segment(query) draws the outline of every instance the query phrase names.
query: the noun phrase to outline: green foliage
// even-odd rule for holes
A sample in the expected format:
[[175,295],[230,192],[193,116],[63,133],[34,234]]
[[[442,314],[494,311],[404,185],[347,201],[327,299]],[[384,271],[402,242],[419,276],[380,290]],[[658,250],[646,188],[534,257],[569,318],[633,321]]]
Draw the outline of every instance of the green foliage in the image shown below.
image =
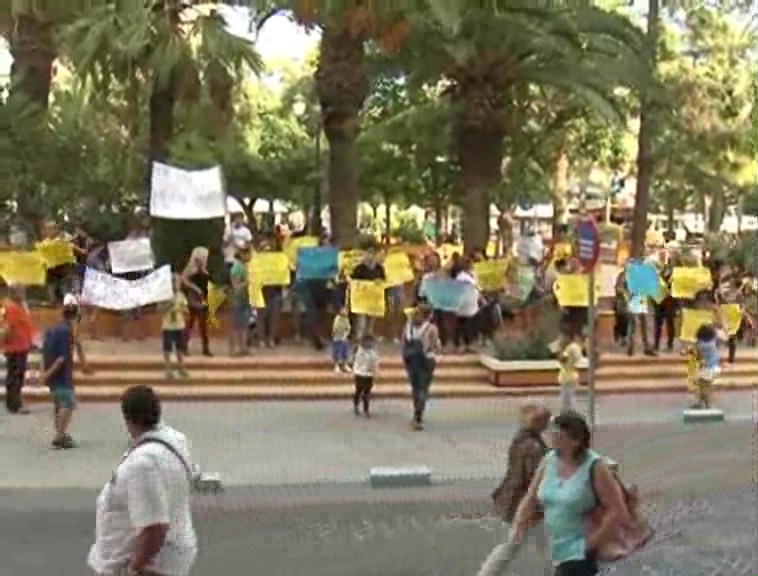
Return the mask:
[[550,349],[550,341],[544,332],[539,332],[528,335],[524,338],[515,339],[502,336],[498,336],[492,341],[489,351],[489,355],[495,359],[501,361],[532,361],[555,360],[555,355]]
[[399,224],[392,231],[393,236],[402,242],[410,244],[425,244],[425,236],[423,228],[418,223],[415,219],[405,215],[401,216]]

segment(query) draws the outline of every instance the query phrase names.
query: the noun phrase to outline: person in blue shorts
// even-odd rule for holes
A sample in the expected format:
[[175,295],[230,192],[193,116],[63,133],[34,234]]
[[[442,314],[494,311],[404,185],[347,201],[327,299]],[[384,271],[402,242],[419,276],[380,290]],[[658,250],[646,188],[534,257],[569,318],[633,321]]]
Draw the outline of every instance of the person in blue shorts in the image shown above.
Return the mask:
[[76,401],[73,383],[73,357],[76,340],[75,326],[79,316],[79,306],[69,305],[64,307],[62,321],[48,330],[45,334],[43,344],[43,369],[40,375],[41,382],[46,383],[49,388],[54,405],[55,436],[52,442],[53,447],[59,449],[69,449],[77,446],[67,431],[71,423],[73,412],[76,407]]

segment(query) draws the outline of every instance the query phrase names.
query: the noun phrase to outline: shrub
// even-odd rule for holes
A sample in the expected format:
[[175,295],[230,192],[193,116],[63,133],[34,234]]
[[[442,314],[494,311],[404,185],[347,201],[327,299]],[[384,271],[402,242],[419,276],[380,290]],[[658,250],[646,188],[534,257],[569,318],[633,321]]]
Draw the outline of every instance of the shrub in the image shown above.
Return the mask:
[[500,336],[494,339],[490,347],[489,355],[499,361],[527,361],[550,360],[555,358],[555,354],[551,351],[549,339],[545,333],[541,331],[523,338],[515,339],[510,339]]

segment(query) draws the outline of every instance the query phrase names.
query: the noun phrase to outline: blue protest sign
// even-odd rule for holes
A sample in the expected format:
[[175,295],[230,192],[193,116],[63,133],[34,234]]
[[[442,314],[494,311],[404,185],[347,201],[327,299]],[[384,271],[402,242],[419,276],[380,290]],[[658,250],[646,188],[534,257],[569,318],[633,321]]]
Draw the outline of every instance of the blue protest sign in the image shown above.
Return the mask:
[[339,256],[337,248],[329,246],[319,246],[317,247],[300,247],[297,252],[296,274],[297,280],[328,280],[336,277],[338,272]]
[[441,278],[430,278],[427,282],[425,288],[426,297],[428,301],[434,309],[449,312],[458,312],[467,297],[475,297],[476,289],[473,285],[451,279]]
[[626,262],[625,273],[626,283],[629,291],[634,295],[642,297],[654,297],[658,295],[659,287],[658,273],[654,264],[637,260],[630,260]]

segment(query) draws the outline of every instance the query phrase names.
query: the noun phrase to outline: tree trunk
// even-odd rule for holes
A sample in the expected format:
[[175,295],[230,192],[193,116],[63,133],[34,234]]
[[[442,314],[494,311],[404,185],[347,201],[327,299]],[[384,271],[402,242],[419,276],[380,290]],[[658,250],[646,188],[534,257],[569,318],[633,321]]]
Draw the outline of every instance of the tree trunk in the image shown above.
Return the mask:
[[[633,216],[631,257],[640,258],[644,257],[648,220],[649,202],[653,168],[653,133],[652,118],[654,103],[650,89],[642,89],[640,101],[640,124],[638,140],[637,183]],[[646,45],[649,71],[652,80],[656,73],[660,11],[659,0],[649,0],[648,24]]]
[[53,65],[56,55],[54,40],[54,32],[52,23],[41,20],[31,14],[21,14],[16,17],[10,37],[10,51],[12,56],[10,98],[19,97],[36,106],[41,111],[47,111],[53,71]]
[[560,228],[564,224],[567,205],[567,200],[566,196],[569,188],[569,159],[564,147],[561,146],[555,157],[554,171],[551,188],[551,201],[553,206],[552,235],[553,239],[559,238],[560,233]]
[[164,86],[158,81],[154,79],[149,102],[149,120],[150,124],[149,157],[146,169],[146,195],[147,203],[149,207],[152,178],[152,162],[165,162],[169,155],[169,148],[173,133],[173,115],[176,98],[173,81]]
[[332,238],[340,248],[348,249],[356,247],[358,240],[357,214],[359,195],[355,155],[355,144],[359,131],[359,114],[369,90],[364,51],[364,32],[354,30],[346,23],[326,24],[322,34],[320,59],[315,77],[321,108],[324,131],[329,144],[328,191]]
[[443,211],[441,194],[435,193],[434,198],[434,211],[435,233],[435,245],[439,248],[442,244]]
[[502,180],[503,145],[505,133],[505,88],[497,80],[500,63],[488,64],[485,60],[469,62],[468,66],[456,72],[456,88],[453,94],[454,113],[453,140],[460,170],[458,183],[463,204],[463,231],[464,249],[467,254],[483,253],[488,244],[490,235],[490,211],[491,195]]
[[715,233],[719,232],[723,223],[725,214],[725,191],[721,188],[715,188],[711,198],[711,202],[708,213],[707,226],[708,232]]

